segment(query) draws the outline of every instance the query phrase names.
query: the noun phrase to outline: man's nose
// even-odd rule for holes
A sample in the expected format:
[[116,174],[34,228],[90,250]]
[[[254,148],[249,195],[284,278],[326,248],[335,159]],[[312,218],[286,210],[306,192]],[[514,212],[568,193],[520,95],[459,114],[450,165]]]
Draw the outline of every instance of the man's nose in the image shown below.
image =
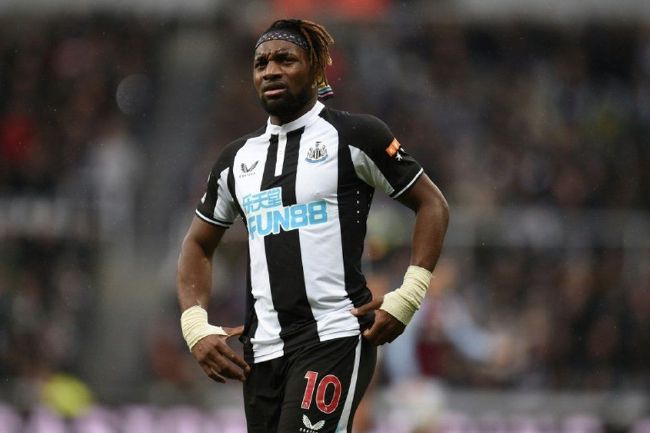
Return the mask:
[[264,71],[263,79],[269,79],[276,78],[281,75],[281,69],[277,63],[272,61],[268,62]]

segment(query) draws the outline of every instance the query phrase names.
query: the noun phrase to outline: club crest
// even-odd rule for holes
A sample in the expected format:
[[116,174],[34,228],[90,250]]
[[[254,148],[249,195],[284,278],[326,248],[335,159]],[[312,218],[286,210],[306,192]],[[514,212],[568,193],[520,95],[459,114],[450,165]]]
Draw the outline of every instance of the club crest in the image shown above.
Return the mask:
[[315,163],[323,161],[327,159],[328,155],[326,146],[321,143],[320,141],[316,141],[314,147],[309,148],[308,153],[307,151],[306,161],[311,163]]

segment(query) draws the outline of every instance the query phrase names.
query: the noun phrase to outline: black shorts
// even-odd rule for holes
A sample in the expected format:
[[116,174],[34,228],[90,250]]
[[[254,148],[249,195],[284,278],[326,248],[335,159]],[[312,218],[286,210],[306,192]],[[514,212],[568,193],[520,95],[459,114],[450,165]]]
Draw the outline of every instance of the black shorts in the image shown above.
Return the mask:
[[251,365],[251,372],[244,386],[245,411],[249,433],[340,433],[351,432],[352,420],[359,403],[369,384],[376,364],[376,347],[358,336],[335,339],[304,346],[279,358]]

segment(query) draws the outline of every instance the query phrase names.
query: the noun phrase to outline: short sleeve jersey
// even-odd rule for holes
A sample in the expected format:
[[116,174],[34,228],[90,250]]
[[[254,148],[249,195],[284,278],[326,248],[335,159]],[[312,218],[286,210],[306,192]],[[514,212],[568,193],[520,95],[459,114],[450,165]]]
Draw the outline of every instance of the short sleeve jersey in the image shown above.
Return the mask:
[[357,335],[372,321],[372,316],[357,318],[350,313],[351,309],[369,302],[372,297],[360,268],[368,214],[375,188],[395,198],[404,193],[424,171],[405,151],[386,125],[375,117],[329,109],[318,101],[311,110],[296,120],[280,126],[267,122],[266,126],[229,144],[214,164],[208,180],[207,190],[196,210],[197,216],[208,223],[228,228],[238,216],[242,217],[248,231],[249,261],[247,284],[247,313],[243,338],[246,361],[259,362],[278,357],[307,342]]

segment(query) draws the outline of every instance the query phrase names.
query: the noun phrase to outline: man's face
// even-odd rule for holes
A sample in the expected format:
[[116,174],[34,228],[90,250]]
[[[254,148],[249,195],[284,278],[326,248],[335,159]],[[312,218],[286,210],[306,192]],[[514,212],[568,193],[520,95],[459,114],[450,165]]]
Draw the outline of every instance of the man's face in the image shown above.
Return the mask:
[[254,84],[262,105],[266,112],[273,116],[284,117],[297,113],[316,95],[316,89],[312,86],[314,79],[310,66],[307,52],[293,43],[282,40],[272,40],[263,43],[256,49],[254,59]]

